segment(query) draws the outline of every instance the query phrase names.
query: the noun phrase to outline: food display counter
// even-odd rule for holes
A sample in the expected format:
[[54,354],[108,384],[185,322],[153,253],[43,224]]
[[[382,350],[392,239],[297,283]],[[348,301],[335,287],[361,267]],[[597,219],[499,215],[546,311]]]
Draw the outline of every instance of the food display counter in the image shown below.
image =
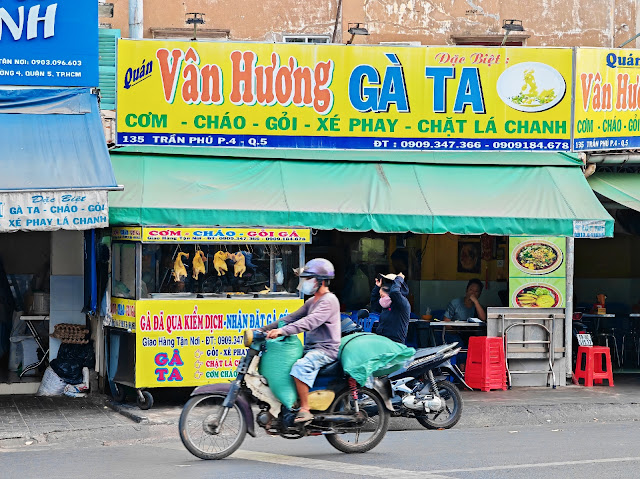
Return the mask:
[[109,379],[114,383],[117,399],[124,400],[125,386],[135,388],[139,407],[147,409],[153,404],[153,396],[145,388],[166,387],[190,387],[233,380],[237,364],[245,352],[242,340],[243,331],[248,328],[257,328],[285,316],[302,305],[295,269],[304,266],[304,247],[311,239],[311,230],[302,228],[223,228],[139,227],[113,227],[111,251],[111,317],[107,325]]

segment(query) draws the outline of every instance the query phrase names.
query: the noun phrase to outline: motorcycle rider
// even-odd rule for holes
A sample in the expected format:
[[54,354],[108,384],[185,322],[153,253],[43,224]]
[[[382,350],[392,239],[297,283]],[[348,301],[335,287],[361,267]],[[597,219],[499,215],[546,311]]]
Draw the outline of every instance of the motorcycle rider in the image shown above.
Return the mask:
[[339,301],[335,295],[329,291],[329,281],[335,277],[335,269],[331,262],[322,258],[316,258],[307,262],[299,274],[300,280],[299,290],[306,295],[312,295],[301,308],[282,319],[287,325],[279,329],[277,321],[263,327],[263,331],[268,331],[267,338],[272,339],[282,336],[296,335],[302,332],[306,332],[305,339],[304,356],[295,363],[291,369],[300,401],[300,409],[295,419],[295,423],[305,423],[313,419],[308,402],[309,390],[313,385],[320,368],[337,360],[341,337],[341,322]]

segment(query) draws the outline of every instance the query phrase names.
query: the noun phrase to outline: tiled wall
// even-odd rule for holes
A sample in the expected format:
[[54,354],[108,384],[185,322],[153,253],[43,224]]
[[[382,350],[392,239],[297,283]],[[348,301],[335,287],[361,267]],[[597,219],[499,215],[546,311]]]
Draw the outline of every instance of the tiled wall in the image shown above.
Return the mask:
[[[52,259],[50,284],[51,288],[50,323],[50,334],[54,331],[55,325],[61,323],[86,324],[86,318],[82,310],[84,305],[83,258],[84,253],[83,232],[79,231],[57,231],[52,233],[51,255]],[[57,339],[50,338],[50,359],[55,359],[61,342]]]

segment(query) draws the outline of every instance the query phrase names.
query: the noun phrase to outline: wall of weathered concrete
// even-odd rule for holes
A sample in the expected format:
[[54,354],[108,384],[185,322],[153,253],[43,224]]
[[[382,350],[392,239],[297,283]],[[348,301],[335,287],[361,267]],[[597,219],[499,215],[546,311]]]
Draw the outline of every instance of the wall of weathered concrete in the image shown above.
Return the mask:
[[[165,0],[144,0],[143,12],[144,16],[144,38],[152,38],[150,28],[186,28],[185,15],[189,12],[200,12],[205,14],[205,24],[203,28],[230,30],[230,39],[241,41],[245,40],[258,41],[281,41],[283,34],[333,34],[337,4],[337,0],[189,0],[185,1]],[[112,27],[121,29],[123,37],[128,37],[128,0],[110,0],[114,5],[114,17],[110,19],[101,19],[101,22],[110,23]]]
[[[453,44],[451,36],[503,35],[502,24],[503,19],[521,19],[529,37],[527,46],[597,46],[608,47],[621,44],[640,30],[638,0],[463,0],[342,0],[342,12],[339,27],[342,31],[342,41],[346,42],[350,36],[347,32],[349,23],[362,22],[370,32],[370,36],[356,36],[354,44],[376,44],[382,42],[418,41],[422,44]],[[283,34],[332,34],[339,0],[193,0],[177,2],[172,0],[144,0],[144,37],[151,37],[150,28],[168,28],[185,27],[185,14],[192,11],[205,13],[206,28],[230,29],[230,40],[280,41]],[[100,20],[121,29],[124,37],[128,37],[128,0],[111,0],[114,4],[114,18]],[[640,47],[640,40],[629,45]]]
[[[613,27],[615,44],[618,45],[632,36],[636,30],[636,0],[501,0],[345,0],[343,15],[345,31],[349,22],[364,22],[371,33],[370,37],[357,37],[356,42],[374,44],[386,41],[419,41],[423,44],[451,44],[451,35],[492,35],[501,36],[505,33],[501,28],[503,19],[520,19],[528,35],[527,46],[611,46]],[[624,24],[628,25],[628,31],[616,31]]]

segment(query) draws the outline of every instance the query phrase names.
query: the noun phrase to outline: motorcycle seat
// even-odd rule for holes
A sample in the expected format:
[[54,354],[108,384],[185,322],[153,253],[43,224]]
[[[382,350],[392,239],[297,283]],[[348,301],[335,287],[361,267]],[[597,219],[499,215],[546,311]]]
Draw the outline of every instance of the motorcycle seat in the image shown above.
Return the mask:
[[436,354],[436,353],[441,352],[445,352],[449,350],[454,348],[457,344],[450,344],[432,347],[419,349],[416,352],[413,359],[417,359]]
[[327,365],[322,367],[319,371],[317,378],[325,378],[330,379],[342,377],[344,374],[344,372],[340,361],[337,360]]

